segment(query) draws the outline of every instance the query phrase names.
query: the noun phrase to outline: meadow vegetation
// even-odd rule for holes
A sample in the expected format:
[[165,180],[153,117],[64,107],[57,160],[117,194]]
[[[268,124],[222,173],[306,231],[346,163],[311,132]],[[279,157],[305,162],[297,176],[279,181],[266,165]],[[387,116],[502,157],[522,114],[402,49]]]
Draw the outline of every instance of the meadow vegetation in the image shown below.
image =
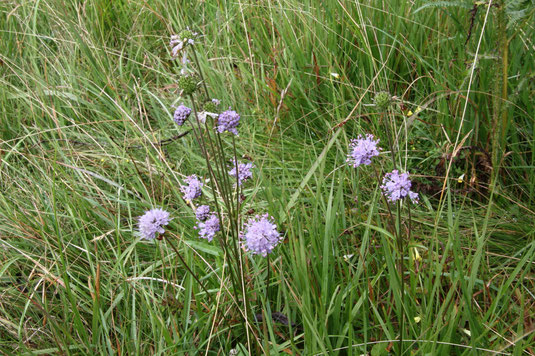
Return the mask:
[[[531,0],[444,1],[250,0],[90,0],[3,0],[0,11],[0,354],[125,355],[280,355],[535,355],[535,2]],[[221,229],[213,239],[198,238],[202,228],[181,186],[192,174],[204,178],[203,199],[221,204]],[[271,253],[254,255],[239,242],[241,227],[257,215],[269,214],[282,240]],[[192,97],[182,91],[180,58],[173,59],[169,39],[187,28],[198,34],[189,53],[192,67],[201,82]],[[231,108],[240,115],[237,137],[231,132],[218,133],[195,123],[203,99],[220,99],[219,113]],[[382,177],[394,169],[409,173],[419,203],[392,203],[384,198]],[[372,133],[382,149],[369,165],[354,166],[347,160],[353,138]],[[157,207],[170,213],[164,232],[155,239],[140,239],[138,217]],[[238,161],[252,163],[252,177],[237,187],[222,171]],[[182,103],[195,109],[182,127],[174,121],[175,108]],[[376,95],[388,93],[388,103],[379,106]]]

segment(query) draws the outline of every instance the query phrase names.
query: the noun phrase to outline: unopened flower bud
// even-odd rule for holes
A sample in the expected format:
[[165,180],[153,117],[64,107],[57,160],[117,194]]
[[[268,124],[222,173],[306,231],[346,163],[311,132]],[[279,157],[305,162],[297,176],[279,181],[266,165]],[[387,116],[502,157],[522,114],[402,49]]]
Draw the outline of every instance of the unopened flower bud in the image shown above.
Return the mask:
[[391,104],[392,102],[392,97],[389,93],[385,91],[380,91],[382,92],[377,93],[374,98],[374,102],[377,108],[382,111],[386,110]]
[[179,78],[178,83],[178,87],[182,90],[184,95],[190,95],[194,93],[197,88],[198,82],[198,81],[196,76],[188,75],[184,75]]

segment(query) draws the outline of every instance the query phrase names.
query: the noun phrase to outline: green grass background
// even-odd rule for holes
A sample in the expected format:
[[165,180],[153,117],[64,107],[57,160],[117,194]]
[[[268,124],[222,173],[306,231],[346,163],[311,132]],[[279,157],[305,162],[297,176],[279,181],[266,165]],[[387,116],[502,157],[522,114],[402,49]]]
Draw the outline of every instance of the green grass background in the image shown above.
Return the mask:
[[[350,138],[370,131],[387,144],[386,119],[372,106],[374,94],[385,89],[397,97],[390,112],[398,135],[399,165],[410,171],[422,199],[412,210],[411,236],[406,242],[406,338],[407,355],[440,355],[535,354],[535,196],[534,153],[535,39],[533,1],[491,1],[494,6],[478,5],[471,28],[473,1],[287,1],[48,0],[0,1],[0,352],[4,354],[140,354],[229,354],[231,349],[247,350],[245,334],[240,333],[239,315],[230,293],[221,249],[196,237],[195,220],[178,189],[183,175],[206,174],[201,153],[191,134],[162,147],[154,144],[182,132],[172,121],[172,104],[178,103],[178,69],[169,56],[168,37],[188,26],[202,34],[196,45],[210,92],[243,115],[237,146],[239,155],[251,156],[257,167],[254,181],[246,186],[246,208],[273,215],[286,237],[271,259],[269,296],[271,310],[285,314],[293,326],[270,320],[263,338],[266,354],[385,355],[393,351],[399,328],[395,299],[400,287],[395,266],[397,256],[373,168],[353,169],[344,165]],[[134,236],[135,218],[154,206],[166,208],[174,218],[167,232],[179,239],[179,250],[219,302],[212,305],[166,243],[145,243]],[[248,258],[246,268],[253,313],[262,313],[267,267],[265,259]],[[375,163],[384,172],[393,168],[386,154]]]

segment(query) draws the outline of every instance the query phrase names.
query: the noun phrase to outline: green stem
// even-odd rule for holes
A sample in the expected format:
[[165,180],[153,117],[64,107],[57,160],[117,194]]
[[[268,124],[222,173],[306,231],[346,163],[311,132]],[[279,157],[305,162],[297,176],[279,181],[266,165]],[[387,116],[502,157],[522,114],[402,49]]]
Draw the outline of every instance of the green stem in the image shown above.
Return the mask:
[[[388,214],[390,218],[392,226],[393,225],[395,225],[395,223],[393,215],[388,202],[384,194],[381,194],[381,196],[387,208]],[[380,175],[380,173],[378,172],[376,167],[374,165],[374,169],[375,175],[379,185],[381,184]]]
[[[225,189],[221,183],[219,178],[215,173],[210,163],[210,158],[206,149],[206,144],[202,136],[202,130],[198,116],[195,99],[191,96],[192,105],[197,124],[198,133],[193,129],[195,135],[198,143],[205,158],[210,177],[210,183],[213,193],[219,191],[222,198],[226,206],[229,207],[228,198]],[[234,289],[236,289],[236,285],[240,279],[236,277],[240,274],[233,269],[233,264],[229,263],[229,268],[231,280]],[[237,253],[235,249],[230,251],[230,255],[226,243],[222,240],[219,241],[222,248],[228,257],[233,255],[236,260],[237,258]],[[223,221],[223,215],[221,207],[219,205],[218,200],[214,194],[214,202],[219,219],[222,224]],[[235,229],[233,229],[231,223],[231,234],[236,235]],[[215,150],[212,143],[211,147],[214,152]],[[229,209],[230,216],[232,213],[231,209]]]
[[497,67],[494,73],[493,103],[492,128],[491,139],[492,137],[492,163],[493,169],[491,179],[491,186],[494,190],[499,174],[499,169],[505,148],[507,127],[508,125],[507,105],[508,97],[508,53],[509,41],[507,37],[507,23],[505,11],[505,1],[498,1],[495,10],[497,41],[497,50],[498,54]]
[[269,254],[266,256],[267,260],[267,267],[266,286],[265,303],[266,307],[263,313],[263,328],[265,344],[264,351],[265,355],[269,355],[269,349],[267,321],[267,317],[271,318],[271,311],[269,299],[270,276],[270,260]]
[[185,260],[183,258],[178,250],[168,237],[164,235],[166,239],[166,240],[171,246],[179,258],[181,262],[186,269],[193,277],[201,287],[209,298],[212,303],[212,297],[204,285],[193,272],[187,264]]
[[207,99],[209,99],[209,95],[205,79],[204,78],[203,72],[201,68],[200,63],[197,56],[196,51],[193,47],[192,53],[193,51],[194,60],[196,64],[201,80],[202,85],[206,95]]
[[[229,263],[229,269],[231,273],[231,278],[234,290],[238,290],[236,283],[241,287],[241,293],[243,297],[245,309],[245,318],[241,320],[246,332],[248,347],[250,343],[249,329],[245,321],[251,309],[249,303],[245,286],[245,277],[243,273],[243,260],[242,251],[239,246],[239,187],[237,190],[237,205],[233,204],[231,189],[232,185],[226,173],[225,166],[224,150],[220,135],[216,134],[216,143],[215,147],[209,133],[208,140],[218,165],[219,175],[217,178],[212,169],[210,169],[212,179],[217,181],[220,177],[222,181],[217,183],[226,207],[229,213],[231,235],[233,239],[230,250],[233,251],[226,256],[232,256],[234,260],[239,263],[236,267],[233,263]],[[206,97],[209,98],[209,95],[206,83],[195,48],[193,48],[193,55],[199,74]],[[237,156],[235,144],[233,140],[234,152],[234,160],[237,165]],[[193,104],[198,124],[200,129],[197,111]],[[229,251],[226,248],[226,242],[221,242],[225,251]],[[251,329],[259,343],[255,330]],[[198,144],[204,144],[202,137]],[[206,155],[207,164],[209,165],[209,157]],[[220,212],[220,221],[223,220]],[[233,268],[237,268],[235,272]],[[192,103],[194,101],[192,96]]]
[[400,291],[401,295],[400,300],[401,304],[400,309],[400,318],[401,316],[400,325],[400,330],[399,353],[400,356],[403,354],[403,346],[404,324],[405,319],[404,306],[404,258],[404,250],[403,237],[401,231],[401,201],[397,200],[397,212],[396,237],[398,246],[399,260],[400,282]]
[[[404,308],[404,293],[405,295],[404,286],[404,252],[403,237],[401,231],[401,201],[397,200],[397,212],[395,228],[395,235],[399,257],[398,270],[399,270],[400,290],[401,295],[399,309],[400,338],[398,346],[398,355],[401,356],[403,353],[403,341],[405,317]],[[386,121],[385,124],[389,143],[392,161],[395,170],[396,168],[396,151],[394,145],[396,141],[393,135],[396,132],[394,119]],[[384,115],[382,113],[382,119],[384,119]],[[387,122],[391,123],[389,126]],[[389,206],[387,201],[387,207]],[[391,215],[390,209],[388,207],[390,213]]]

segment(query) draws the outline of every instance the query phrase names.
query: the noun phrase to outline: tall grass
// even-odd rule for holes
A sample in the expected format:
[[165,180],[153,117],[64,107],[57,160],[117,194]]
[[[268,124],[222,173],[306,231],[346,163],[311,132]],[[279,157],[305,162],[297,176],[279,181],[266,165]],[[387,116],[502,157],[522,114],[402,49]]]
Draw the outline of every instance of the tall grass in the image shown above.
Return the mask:
[[[404,349],[406,355],[535,354],[534,239],[534,85],[533,2],[479,6],[470,29],[472,2],[280,1],[112,1],[68,2],[52,0],[29,2],[7,0],[0,4],[0,351],[6,354],[229,354],[233,348],[244,355],[248,347],[232,297],[223,250],[196,237],[193,215],[181,198],[179,181],[205,162],[191,134],[164,144],[159,143],[178,134],[169,108],[176,101],[178,72],[168,53],[168,37],[188,25],[203,34],[198,57],[211,93],[242,114],[237,154],[250,156],[257,166],[258,179],[246,188],[247,209],[271,212],[285,233],[285,241],[267,261],[250,257],[245,264],[253,314],[263,314],[264,323],[253,320],[267,354],[300,354],[384,355],[395,351],[400,328],[396,300],[401,287],[395,262],[400,259],[373,170],[353,170],[345,164],[349,139],[368,131],[387,141],[380,114],[372,104],[374,94],[384,89],[396,96],[393,112],[397,126],[399,165],[414,174],[422,203],[412,208],[411,239],[405,242]],[[213,305],[167,244],[145,244],[133,235],[135,218],[154,205],[165,206],[175,217],[166,232],[179,240],[178,251],[216,299]],[[384,172],[394,168],[383,158]]]

